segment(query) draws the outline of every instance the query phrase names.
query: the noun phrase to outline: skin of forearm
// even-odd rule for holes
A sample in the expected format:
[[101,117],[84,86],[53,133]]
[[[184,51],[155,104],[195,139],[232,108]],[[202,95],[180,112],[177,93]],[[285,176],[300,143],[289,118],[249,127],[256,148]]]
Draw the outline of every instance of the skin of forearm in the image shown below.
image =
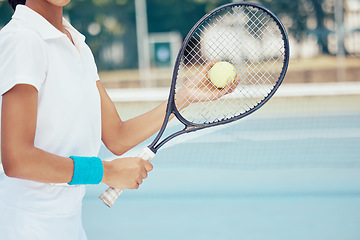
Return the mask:
[[[111,140],[105,143],[108,149],[113,153],[119,156],[123,154],[135,146],[139,144],[147,139],[157,132],[161,127],[164,121],[165,116],[168,102],[163,102],[162,104],[150,111],[137,117],[124,121],[120,120],[118,124],[111,127],[112,131],[112,135]],[[184,99],[179,97],[177,100],[175,96],[175,101],[179,111],[188,106],[188,102]],[[168,120],[170,121],[175,115],[170,115]],[[111,136],[108,133],[107,136]]]
[[5,173],[7,176],[16,178],[48,183],[66,183],[71,181],[73,170],[73,163],[72,159],[55,155],[42,150],[33,146],[17,146],[17,149],[9,150],[11,149],[2,149],[2,160]]
[[146,113],[134,118],[130,119],[126,121],[122,122],[118,128],[116,135],[116,141],[113,141],[111,145],[106,147],[116,155],[121,155],[132,148],[150,137],[158,131],[161,127],[163,123],[167,106],[167,102],[164,102],[154,109]]

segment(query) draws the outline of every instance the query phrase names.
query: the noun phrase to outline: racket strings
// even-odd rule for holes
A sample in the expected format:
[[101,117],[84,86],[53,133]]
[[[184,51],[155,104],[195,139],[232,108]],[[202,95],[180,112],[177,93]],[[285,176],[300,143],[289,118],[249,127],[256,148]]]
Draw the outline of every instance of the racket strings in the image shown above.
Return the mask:
[[[285,53],[284,40],[280,28],[275,20],[266,11],[250,6],[237,6],[230,10],[225,9],[216,13],[202,23],[193,34],[187,43],[186,52],[182,58],[177,74],[176,91],[187,90],[185,96],[189,101],[183,105],[189,106],[183,109],[182,105],[176,105],[177,109],[182,109],[180,113],[183,118],[190,122],[198,124],[211,123],[237,117],[257,107],[273,91],[282,71]],[[217,100],[213,100],[211,96],[205,100],[201,94],[191,94],[195,92],[202,93],[214,91],[215,86],[211,82],[206,74],[212,64],[218,61],[227,61],[234,65],[237,73],[236,88],[233,92]],[[224,91],[224,89],[216,89],[215,91]]]

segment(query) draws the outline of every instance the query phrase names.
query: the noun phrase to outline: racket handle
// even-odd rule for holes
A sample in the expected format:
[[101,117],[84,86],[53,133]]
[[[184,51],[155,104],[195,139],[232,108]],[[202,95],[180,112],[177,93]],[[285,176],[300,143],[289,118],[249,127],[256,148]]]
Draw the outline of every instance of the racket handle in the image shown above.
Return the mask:
[[[111,207],[115,202],[118,197],[123,193],[124,189],[117,189],[110,187],[107,190],[102,193],[99,197],[108,207]],[[139,153],[138,157],[139,157],[147,161],[151,161],[155,155],[155,153],[147,147],[146,147]]]

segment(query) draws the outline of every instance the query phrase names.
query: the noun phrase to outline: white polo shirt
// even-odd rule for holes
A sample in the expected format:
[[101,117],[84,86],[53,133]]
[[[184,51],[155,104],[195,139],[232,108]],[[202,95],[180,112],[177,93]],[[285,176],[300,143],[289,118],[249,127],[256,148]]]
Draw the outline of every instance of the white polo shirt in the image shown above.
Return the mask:
[[[35,146],[48,152],[61,156],[68,157],[72,155],[83,156],[97,156],[99,152],[101,143],[101,120],[100,97],[95,83],[99,78],[93,56],[85,41],[85,37],[78,32],[64,19],[63,24],[72,36],[75,46],[71,42],[66,35],[60,32],[38,13],[23,5],[18,5],[12,19],[0,32],[0,90],[1,96],[17,84],[28,84],[34,86],[38,91],[38,109],[35,139]],[[6,239],[85,239],[81,224],[81,204],[85,191],[84,186],[69,186],[65,184],[53,185],[18,179],[9,178],[0,172],[0,235]]]

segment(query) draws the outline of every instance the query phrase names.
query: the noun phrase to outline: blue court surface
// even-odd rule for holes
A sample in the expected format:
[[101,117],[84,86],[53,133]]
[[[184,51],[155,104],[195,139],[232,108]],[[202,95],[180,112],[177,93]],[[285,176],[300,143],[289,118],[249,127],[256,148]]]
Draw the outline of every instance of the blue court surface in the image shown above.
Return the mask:
[[[105,189],[105,185],[89,186],[84,202],[83,221],[89,240],[101,239],[158,240],[196,239],[213,240],[241,239],[250,240],[360,240],[360,96],[337,96],[274,98],[257,113],[232,124],[182,136],[170,142],[160,149],[153,161],[154,168],[139,190],[126,190],[110,210],[97,197]],[[140,147],[126,154],[134,156]],[[101,155],[109,157],[107,151],[102,151]],[[176,124],[170,128],[178,128]]]

